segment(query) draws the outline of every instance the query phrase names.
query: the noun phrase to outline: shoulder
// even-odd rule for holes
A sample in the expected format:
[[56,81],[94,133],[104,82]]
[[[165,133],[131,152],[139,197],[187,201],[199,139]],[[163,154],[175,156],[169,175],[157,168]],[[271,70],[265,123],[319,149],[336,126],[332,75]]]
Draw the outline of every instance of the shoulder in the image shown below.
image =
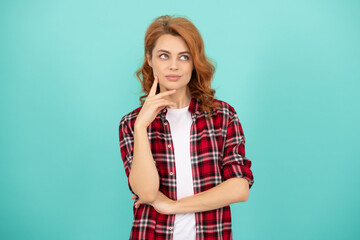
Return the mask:
[[243,136],[243,132],[241,124],[239,119],[238,114],[233,106],[226,102],[221,100],[215,99],[214,98],[214,103],[216,100],[220,106],[215,112],[215,119],[219,121],[228,129],[229,125],[231,124],[235,124],[242,134]]
[[214,99],[214,103],[215,103],[219,106],[215,111],[215,112],[213,113],[222,115],[224,117],[231,118],[238,114],[237,113],[234,107],[228,103],[222,100],[218,99]]
[[137,108],[124,115],[120,120],[119,127],[131,127],[129,128],[133,129],[136,119],[142,107],[143,106],[141,106]]

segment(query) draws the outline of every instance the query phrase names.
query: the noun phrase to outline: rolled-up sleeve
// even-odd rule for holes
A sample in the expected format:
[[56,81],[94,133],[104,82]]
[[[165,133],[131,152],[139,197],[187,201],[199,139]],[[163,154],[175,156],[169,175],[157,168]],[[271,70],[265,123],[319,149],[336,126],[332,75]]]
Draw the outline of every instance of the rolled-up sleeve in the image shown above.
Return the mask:
[[128,179],[128,185],[131,192],[136,195],[133,191],[130,185],[129,176],[130,173],[133,156],[134,137],[132,132],[129,128],[126,122],[123,118],[120,122],[119,127],[119,132],[120,150],[125,170],[126,175]]
[[234,113],[229,121],[227,130],[226,137],[221,166],[222,166],[222,175],[224,181],[231,178],[235,177],[244,178],[248,180],[249,184],[249,189],[251,188],[254,182],[253,174],[251,170],[251,161],[245,157],[245,139],[242,127],[236,113]]

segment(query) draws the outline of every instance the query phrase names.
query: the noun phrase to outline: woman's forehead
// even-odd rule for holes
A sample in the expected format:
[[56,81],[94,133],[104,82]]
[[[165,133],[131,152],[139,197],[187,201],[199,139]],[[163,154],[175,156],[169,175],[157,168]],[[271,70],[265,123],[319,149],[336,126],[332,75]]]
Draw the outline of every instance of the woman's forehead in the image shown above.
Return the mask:
[[185,41],[179,36],[174,36],[169,34],[165,34],[158,38],[158,39],[153,50],[154,51],[158,52],[159,51],[163,51],[173,53],[189,52],[189,49]]

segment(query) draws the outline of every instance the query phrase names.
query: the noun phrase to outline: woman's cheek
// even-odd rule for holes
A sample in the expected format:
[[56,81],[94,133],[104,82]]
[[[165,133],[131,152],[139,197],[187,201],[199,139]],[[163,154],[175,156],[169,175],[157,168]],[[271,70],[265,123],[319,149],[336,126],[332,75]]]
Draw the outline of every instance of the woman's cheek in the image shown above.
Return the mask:
[[160,71],[161,67],[159,64],[155,63],[154,66],[153,70],[154,74],[155,74],[160,78],[159,74],[160,76],[161,74],[161,69]]

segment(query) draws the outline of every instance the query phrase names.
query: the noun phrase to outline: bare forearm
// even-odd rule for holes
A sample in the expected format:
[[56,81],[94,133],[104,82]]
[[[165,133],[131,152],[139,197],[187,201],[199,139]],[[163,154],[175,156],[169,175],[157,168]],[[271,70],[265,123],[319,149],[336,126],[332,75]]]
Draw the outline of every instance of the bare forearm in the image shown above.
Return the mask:
[[147,132],[147,128],[143,127],[139,127],[135,125],[134,136],[134,147],[133,158],[129,178],[130,184],[133,190],[138,196],[146,201],[151,201],[155,198],[159,188],[159,177],[157,169],[155,165],[151,150]]
[[248,181],[243,178],[231,178],[216,186],[206,191],[178,200],[174,202],[173,214],[182,213],[198,212],[207,211],[219,208],[238,202],[243,202],[247,201],[249,192],[249,188]]

